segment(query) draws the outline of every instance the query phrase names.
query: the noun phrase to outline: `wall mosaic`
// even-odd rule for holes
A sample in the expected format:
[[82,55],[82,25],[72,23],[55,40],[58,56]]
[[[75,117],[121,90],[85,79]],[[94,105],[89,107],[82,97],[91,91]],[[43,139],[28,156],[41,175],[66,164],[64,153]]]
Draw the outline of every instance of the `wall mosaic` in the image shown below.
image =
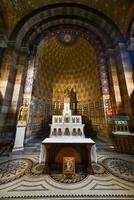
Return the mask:
[[101,99],[101,92],[99,76],[99,67],[97,62],[96,53],[94,48],[88,41],[81,37],[77,38],[76,42],[71,45],[65,45],[59,41],[55,35],[47,40],[43,40],[40,45],[38,49],[38,57],[37,76],[35,84],[35,88],[34,95],[35,96],[41,99],[52,101],[63,101],[65,88],[73,88],[77,95],[77,100],[81,102],[84,101],[93,101]]

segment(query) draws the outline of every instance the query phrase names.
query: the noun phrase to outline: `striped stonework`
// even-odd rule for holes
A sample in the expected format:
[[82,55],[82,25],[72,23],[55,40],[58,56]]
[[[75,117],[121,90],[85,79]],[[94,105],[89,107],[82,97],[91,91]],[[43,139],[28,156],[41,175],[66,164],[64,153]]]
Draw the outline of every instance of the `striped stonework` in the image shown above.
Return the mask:
[[8,120],[6,120],[7,114],[10,113],[10,106],[12,98],[13,91],[14,87],[14,83],[16,75],[17,70],[16,65],[17,55],[16,51],[13,46],[9,46],[5,52],[3,61],[2,66],[2,72],[3,70],[2,76],[0,81],[1,85],[0,83],[1,88],[1,92],[3,99],[1,107],[0,120],[0,130],[2,130],[4,128],[5,122],[8,128]]
[[124,112],[129,115],[131,115],[130,97],[131,94],[134,89],[133,76],[132,78],[133,71],[132,73],[132,68],[130,60],[130,57],[127,51],[126,46],[125,44],[121,43],[119,43],[117,48],[116,49],[116,55],[117,63],[118,67],[117,67],[119,82],[120,89],[121,93],[122,103],[124,107]]
[[[19,56],[17,64],[17,70],[16,77],[14,85],[14,89],[12,99],[11,105],[12,113],[14,116],[15,118],[17,113],[17,106],[20,106],[22,103],[22,98],[24,90],[25,76],[25,75],[27,68],[27,50],[26,48],[24,52],[24,48],[19,54]],[[17,121],[13,118],[12,117],[13,124]]]
[[114,50],[110,49],[109,48],[107,52],[108,56],[109,68],[110,73],[111,89],[111,95],[113,100],[112,104],[113,102],[113,107],[115,108],[113,108],[115,113],[119,113],[120,111],[121,101],[121,97],[119,85],[117,70],[116,62],[115,58],[115,54]]

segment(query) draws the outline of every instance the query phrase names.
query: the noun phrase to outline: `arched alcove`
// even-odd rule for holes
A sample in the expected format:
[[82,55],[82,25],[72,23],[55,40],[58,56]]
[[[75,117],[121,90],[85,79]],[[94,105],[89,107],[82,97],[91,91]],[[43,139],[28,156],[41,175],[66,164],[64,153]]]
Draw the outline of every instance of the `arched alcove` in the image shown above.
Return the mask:
[[[52,172],[58,173],[62,173],[63,171],[63,159],[66,157],[73,157],[75,162],[75,167],[76,173],[81,172],[79,171],[86,173],[86,168],[88,160],[88,156],[86,148],[83,144],[82,146],[76,145],[67,144],[61,145],[59,143],[59,146],[55,146],[51,147],[49,156],[48,160],[49,158],[50,173],[54,173]],[[53,154],[51,153],[52,151],[53,153]]]
[[[58,99],[56,84],[52,83],[50,72],[52,69],[51,67],[47,76],[46,73],[48,69],[44,70],[43,72],[47,77],[40,76],[45,79],[50,79],[48,85],[43,83],[40,79],[38,71],[39,67],[42,69],[37,55],[38,51],[38,46],[44,41],[49,43],[53,37],[51,34],[55,34],[55,30],[72,29],[83,30],[84,39],[79,38],[84,41],[80,45],[86,47],[81,48],[82,54],[84,58],[79,63],[79,58],[76,59],[77,67],[82,62],[83,68],[80,66],[78,70],[76,70],[76,64],[71,67],[71,63],[69,60],[69,53],[65,60],[69,61],[69,69],[67,66],[63,58],[62,59],[62,65],[66,65],[63,79],[62,73],[61,75],[64,83],[68,81],[67,73],[74,74],[79,73],[83,71],[81,76],[83,80],[77,84],[78,98],[83,101],[89,100],[88,105],[84,105],[81,108],[82,112],[87,114],[89,107],[92,109],[92,100],[94,101],[102,99],[103,104],[99,103],[94,104],[92,111],[97,118],[91,117],[95,124],[99,123],[98,118],[102,119],[106,122],[107,109],[112,106],[116,108],[120,107],[120,103],[122,105],[123,113],[131,113],[130,109],[123,102],[128,99],[131,93],[131,87],[128,86],[128,82],[123,82],[122,75],[125,79],[124,71],[120,75],[119,70],[125,66],[125,61],[122,65],[122,48],[125,53],[124,41],[125,42],[124,36],[116,23],[107,15],[100,10],[85,3],[77,3],[77,1],[73,3],[68,2],[64,3],[60,1],[56,3],[49,3],[37,8],[21,18],[21,19],[16,25],[11,33],[9,38],[10,42],[5,53],[5,59],[3,62],[3,72],[5,69],[5,63],[7,62],[9,66],[7,75],[9,82],[6,80],[2,95],[5,96],[2,107],[2,121],[3,127],[8,115],[9,121],[9,127],[15,126],[18,109],[22,103],[23,99],[26,98],[31,102],[30,108],[32,108],[34,102],[35,110],[41,112],[40,114],[36,112],[38,116],[38,120],[34,120],[35,116],[31,119],[36,122],[36,126],[38,127],[40,119],[44,119],[44,118],[52,108],[46,104],[45,111],[41,108],[43,103],[39,93],[43,90],[42,97],[46,91],[45,102],[46,100],[46,96],[51,96],[50,100],[51,102]],[[44,55],[44,59],[49,59],[49,65],[53,66],[54,70],[56,70],[55,64],[52,64],[52,60],[57,59],[59,59],[58,55],[53,59],[49,55],[46,48]],[[88,82],[88,70],[92,68],[91,77],[97,74],[96,78],[92,79]],[[86,37],[91,43],[92,48],[87,48],[85,43]],[[80,53],[78,50],[79,53],[74,54],[74,57],[79,57]],[[70,87],[74,87],[75,84],[72,82]],[[98,107],[100,111],[97,117],[97,111]],[[40,100],[36,101],[36,96],[38,96]],[[7,109],[5,113],[4,109],[6,104]],[[92,62],[98,67],[93,67]],[[98,68],[98,73],[93,71]],[[41,87],[35,87],[40,83]],[[85,94],[83,89],[82,82],[85,89]],[[55,46],[56,52],[59,47]],[[40,88],[41,89],[37,92],[36,88]],[[12,110],[14,113],[7,114]],[[53,51],[50,47],[50,50],[53,55]],[[54,42],[55,43],[51,46],[59,44]],[[119,86],[123,83],[124,87]],[[127,90],[128,94],[126,96],[125,94]],[[18,86],[14,87],[17,82]],[[61,52],[61,57],[64,57]],[[51,95],[48,91],[51,90]],[[89,93],[92,90],[92,95]],[[93,56],[90,55],[92,51]],[[52,73],[54,77],[54,71]],[[92,85],[92,89],[89,86]],[[60,88],[57,84],[58,89]],[[100,85],[98,84],[100,80]]]
[[[66,88],[74,88],[76,92],[78,102],[88,102],[89,98],[92,101],[102,100],[102,96],[100,83],[101,81],[99,75],[100,75],[99,68],[99,64],[97,58],[96,50],[89,41],[80,36],[75,30],[71,29],[67,29],[63,30],[58,30],[58,34],[47,39],[42,40],[37,50],[38,64],[37,69],[36,78],[33,95],[43,101],[59,102],[63,102],[64,92]],[[70,37],[70,41],[71,42],[66,42],[65,38],[61,38],[66,36]],[[72,39],[77,41],[71,41]]]

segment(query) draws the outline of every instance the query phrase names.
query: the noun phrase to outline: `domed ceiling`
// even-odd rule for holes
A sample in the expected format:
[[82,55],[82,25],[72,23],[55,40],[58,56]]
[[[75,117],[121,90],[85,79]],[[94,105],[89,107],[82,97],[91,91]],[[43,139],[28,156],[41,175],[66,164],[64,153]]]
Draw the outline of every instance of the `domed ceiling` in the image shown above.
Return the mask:
[[34,95],[38,98],[43,100],[58,101],[63,101],[64,92],[66,88],[70,89],[73,88],[76,92],[78,101],[99,100],[101,97],[101,93],[99,75],[99,67],[97,61],[95,49],[89,41],[82,37],[77,35],[77,33],[73,32],[65,33],[61,31],[59,34],[51,36],[51,37],[42,41],[39,46],[37,52],[37,74],[35,85]]

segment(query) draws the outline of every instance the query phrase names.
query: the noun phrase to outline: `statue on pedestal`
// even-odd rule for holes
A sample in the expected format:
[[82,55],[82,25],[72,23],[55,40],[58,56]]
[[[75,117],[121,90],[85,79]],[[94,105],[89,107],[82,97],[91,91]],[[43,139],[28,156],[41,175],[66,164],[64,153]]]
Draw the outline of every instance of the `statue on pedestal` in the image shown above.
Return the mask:
[[13,151],[17,151],[25,149],[24,148],[24,140],[26,129],[27,123],[26,125],[27,121],[28,108],[28,104],[26,100],[25,100],[21,107],[20,107],[18,115],[18,120],[16,130],[15,140],[14,144]]
[[26,100],[21,107],[20,106],[18,117],[18,121],[27,121],[28,105],[27,101]]

